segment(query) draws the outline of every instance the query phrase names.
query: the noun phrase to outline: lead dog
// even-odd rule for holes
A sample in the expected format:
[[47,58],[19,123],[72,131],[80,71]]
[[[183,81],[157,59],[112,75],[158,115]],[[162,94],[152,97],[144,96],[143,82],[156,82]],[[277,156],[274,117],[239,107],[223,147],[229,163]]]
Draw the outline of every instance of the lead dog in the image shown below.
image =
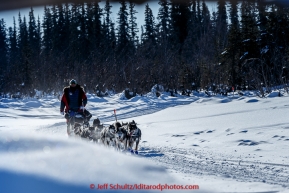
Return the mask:
[[116,122],[115,125],[115,145],[116,145],[115,147],[117,151],[122,151],[127,149],[127,141],[128,137],[126,128],[118,122]]
[[[127,125],[128,139],[128,147],[132,154],[133,153],[138,154],[138,146],[141,139],[141,135],[142,135],[141,131],[136,125],[135,121],[133,119],[133,121],[128,123]],[[135,144],[135,148],[133,149],[134,144]]]

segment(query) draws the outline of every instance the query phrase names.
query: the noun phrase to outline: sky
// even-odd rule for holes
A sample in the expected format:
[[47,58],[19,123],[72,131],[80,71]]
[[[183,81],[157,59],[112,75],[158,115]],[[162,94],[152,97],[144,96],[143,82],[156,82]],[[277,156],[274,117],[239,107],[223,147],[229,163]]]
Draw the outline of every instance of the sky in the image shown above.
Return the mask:
[[[151,93],[141,96],[137,96],[127,100],[122,93],[113,94],[103,98],[87,92],[88,102],[86,107],[93,115],[91,121],[97,117],[106,126],[113,123],[115,119],[113,112],[115,108],[117,118],[120,122],[135,121],[142,132],[141,141],[139,147],[139,155],[131,155],[128,151],[118,152],[111,148],[105,147],[99,143],[93,143],[86,140],[67,136],[65,119],[59,114],[60,100],[55,96],[45,95],[41,92],[37,92],[34,98],[13,99],[9,98],[0,98],[0,192],[10,193],[19,192],[39,193],[64,192],[78,193],[107,192],[122,192],[118,190],[111,190],[117,185],[132,185],[136,188],[140,185],[171,185],[177,187],[191,185],[200,189],[188,191],[177,189],[169,190],[165,188],[162,192],[201,192],[212,193],[268,192],[289,193],[289,178],[288,151],[289,145],[288,94],[281,89],[281,98],[278,91],[274,91],[263,98],[259,98],[254,91],[244,91],[242,95],[228,92],[228,96],[214,95],[209,97],[202,92],[193,92],[190,97],[178,95],[171,97],[169,93],[163,92],[157,98],[154,86]],[[161,192],[156,191],[142,189],[143,192]],[[141,192],[135,189],[131,192]]]
[[[31,8],[24,8],[22,9],[13,10],[5,11],[1,11],[0,14],[0,18],[3,18],[6,23],[6,24],[8,27],[13,26],[13,16],[14,16],[16,20],[16,25],[18,22],[18,16],[19,12],[21,13],[22,17],[25,15],[27,19],[30,9]],[[137,15],[138,21],[137,21],[139,28],[144,22],[144,16],[145,4],[141,4],[143,5],[136,5]],[[119,3],[111,3],[112,7],[112,18],[113,22],[116,22],[117,20],[117,14],[119,10]],[[152,10],[154,15],[156,16],[159,8],[158,1],[153,1],[149,3],[150,7]],[[34,7],[34,14],[37,19],[38,17],[39,16],[42,20],[43,16],[43,12],[44,8],[42,7]],[[101,3],[100,6],[101,7],[103,8],[104,7],[104,3]]]
[[[2,19],[3,18],[6,23],[6,27],[12,27],[13,25],[13,17],[15,17],[16,23],[17,26],[18,24],[18,16],[19,12],[21,13],[22,17],[25,15],[27,19],[29,14],[30,8],[23,8],[21,9],[4,11],[0,11],[0,19]],[[136,8],[137,12],[137,22],[139,29],[141,32],[140,28],[144,23],[144,17],[145,5],[147,4],[143,4],[139,5],[137,4],[135,8]],[[159,8],[158,1],[151,1],[150,0],[149,5],[156,19],[158,12]],[[112,3],[112,19],[115,23],[117,20],[117,14],[119,10],[119,3]],[[43,12],[44,8],[42,7],[33,7],[34,11],[34,15],[36,19],[39,16],[41,20],[43,17]],[[214,10],[215,12],[216,8],[216,7],[215,3],[211,2],[206,2],[208,7],[209,7],[210,11]],[[100,6],[103,7],[104,3],[101,2]]]

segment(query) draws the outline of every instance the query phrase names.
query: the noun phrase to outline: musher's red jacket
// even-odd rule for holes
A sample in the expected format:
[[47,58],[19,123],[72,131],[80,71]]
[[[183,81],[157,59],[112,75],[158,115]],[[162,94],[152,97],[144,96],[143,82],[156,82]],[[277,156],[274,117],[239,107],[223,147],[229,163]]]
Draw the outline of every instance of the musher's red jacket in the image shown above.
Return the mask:
[[[61,99],[60,112],[64,112],[62,111],[68,112],[70,108],[70,97],[69,99],[70,86],[64,88],[62,97]],[[77,102],[78,100],[78,107],[76,108],[80,108],[80,106],[86,106],[87,102],[87,97],[84,91],[83,87],[77,84],[75,88],[75,90],[78,89],[78,97]]]

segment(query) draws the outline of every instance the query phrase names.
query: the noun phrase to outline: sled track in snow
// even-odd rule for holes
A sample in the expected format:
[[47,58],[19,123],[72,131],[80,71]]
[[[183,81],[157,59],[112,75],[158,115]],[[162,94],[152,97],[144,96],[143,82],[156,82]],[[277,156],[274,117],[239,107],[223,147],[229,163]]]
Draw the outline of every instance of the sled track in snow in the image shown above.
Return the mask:
[[[136,107],[124,113],[117,114],[117,119],[120,120],[124,119],[128,119],[132,117],[136,117],[154,113],[165,109],[167,108],[176,106],[181,105],[187,105],[193,102],[191,101],[185,101],[179,102],[175,101],[177,102],[171,103],[171,102],[167,104],[155,104],[148,106],[145,108],[141,107],[139,110],[137,106]],[[102,121],[100,122],[110,122],[115,120],[115,119],[114,115],[110,116],[101,116],[97,117]],[[125,107],[122,108],[118,109],[117,108],[117,113],[121,112]]]
[[231,178],[238,181],[247,182],[260,182],[270,184],[279,185],[285,188],[289,188],[289,165],[285,164],[259,162],[238,160],[224,159],[217,155],[213,155],[208,152],[203,151],[191,150],[169,147],[153,147],[148,146],[140,148],[140,155],[163,165],[170,169],[184,173],[188,174],[199,175],[210,175],[219,176],[225,178]]

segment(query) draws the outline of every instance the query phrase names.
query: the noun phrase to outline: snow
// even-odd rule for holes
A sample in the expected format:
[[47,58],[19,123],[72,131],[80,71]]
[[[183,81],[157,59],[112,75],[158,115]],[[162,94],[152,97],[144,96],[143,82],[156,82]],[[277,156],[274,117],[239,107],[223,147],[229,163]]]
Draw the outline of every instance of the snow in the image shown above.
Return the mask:
[[223,55],[224,55],[228,53],[226,49],[225,51],[220,54]]
[[248,55],[248,52],[246,52],[240,57],[240,61],[241,60]]
[[[0,192],[10,193],[19,192],[74,192],[117,192],[122,191],[110,189],[111,186],[122,185],[172,185],[198,185],[200,190],[189,190],[189,192],[289,192],[289,122],[287,116],[289,108],[288,97],[286,93],[279,96],[279,91],[274,91],[265,98],[259,98],[252,92],[244,92],[243,97],[231,93],[226,97],[219,96],[207,97],[202,93],[195,92],[191,97],[182,96],[172,97],[166,92],[157,97],[153,94],[133,97],[129,100],[124,100],[122,94],[113,95],[102,98],[89,94],[87,108],[93,115],[92,119],[98,117],[106,125],[113,123],[114,119],[113,109],[116,109],[118,120],[125,122],[134,120],[142,131],[142,138],[138,156],[118,152],[100,145],[84,140],[68,138],[66,134],[66,127],[64,118],[59,113],[60,102],[57,97],[49,96],[38,99],[0,99]],[[105,184],[109,185],[107,189],[98,190],[97,187]],[[139,192],[154,192],[159,190],[135,190]],[[177,189],[161,191],[165,192],[181,192]]]
[[261,51],[260,53],[263,54],[267,53],[269,50],[268,46],[265,46]]

